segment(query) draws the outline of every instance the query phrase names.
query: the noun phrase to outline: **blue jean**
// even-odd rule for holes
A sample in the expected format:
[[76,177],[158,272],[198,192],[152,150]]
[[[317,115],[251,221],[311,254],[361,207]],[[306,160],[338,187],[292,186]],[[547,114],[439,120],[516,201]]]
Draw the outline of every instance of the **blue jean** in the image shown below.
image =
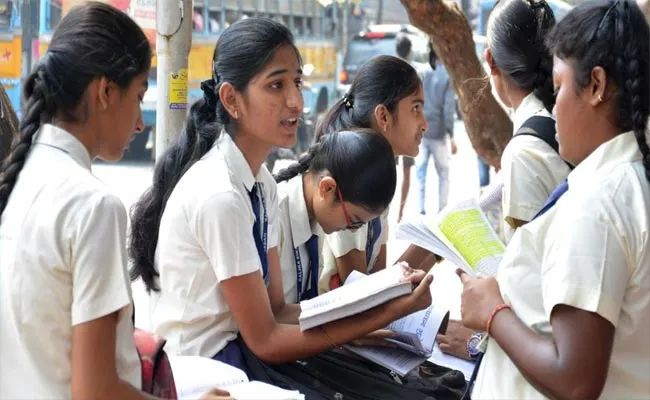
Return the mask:
[[479,178],[480,183],[480,187],[485,187],[489,185],[490,183],[490,165],[489,165],[479,156],[477,156],[478,160]]
[[446,138],[441,140],[423,138],[421,142],[418,155],[415,161],[416,171],[416,175],[419,182],[419,203],[420,213],[423,215],[426,211],[425,203],[427,171],[429,163],[429,159],[433,158],[434,164],[438,177],[438,211],[446,206],[448,198],[449,188],[449,151]]

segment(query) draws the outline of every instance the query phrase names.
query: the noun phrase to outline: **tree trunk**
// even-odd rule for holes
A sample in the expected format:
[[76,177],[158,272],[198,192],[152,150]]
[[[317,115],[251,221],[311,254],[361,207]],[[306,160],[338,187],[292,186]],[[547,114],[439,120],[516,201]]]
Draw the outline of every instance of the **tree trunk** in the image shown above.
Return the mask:
[[0,84],[0,161],[0,165],[7,155],[11,144],[11,142],[18,132],[18,120],[9,98],[2,84]]
[[470,26],[464,15],[455,2],[447,0],[401,0],[409,16],[410,22],[429,36],[434,49],[448,71],[460,103],[468,136],[476,152],[494,167],[500,168],[500,159],[504,148],[512,136],[512,124],[511,120],[492,94],[489,78],[477,56]]

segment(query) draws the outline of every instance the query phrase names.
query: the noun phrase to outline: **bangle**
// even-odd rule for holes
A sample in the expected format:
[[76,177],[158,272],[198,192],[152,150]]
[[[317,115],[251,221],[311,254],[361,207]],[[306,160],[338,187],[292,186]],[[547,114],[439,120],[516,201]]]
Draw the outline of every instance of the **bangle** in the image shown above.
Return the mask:
[[332,344],[333,348],[337,348],[339,347],[332,339],[328,334],[324,327],[322,326],[320,327],[322,331],[330,343]]
[[489,335],[490,335],[490,331],[493,319],[498,312],[504,309],[511,309],[511,306],[507,304],[501,304],[497,306],[496,306],[492,312],[487,322],[485,332]]

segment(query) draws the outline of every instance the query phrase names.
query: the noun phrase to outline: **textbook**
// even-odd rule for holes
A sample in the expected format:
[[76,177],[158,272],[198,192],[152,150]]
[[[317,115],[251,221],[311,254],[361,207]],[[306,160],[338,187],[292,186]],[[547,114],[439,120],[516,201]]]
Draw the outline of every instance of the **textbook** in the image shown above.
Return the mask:
[[471,275],[495,276],[499,265],[505,251],[505,246],[493,228],[485,214],[481,205],[471,199],[447,207],[435,216],[429,217],[419,217],[398,225],[396,237],[409,242],[432,252],[444,258]]
[[[396,336],[385,340],[395,347],[377,346],[365,346],[343,345],[344,349],[395,372],[402,377],[429,359],[434,351],[436,335],[440,332],[445,333],[450,311],[439,308],[432,304],[429,308],[416,312],[391,323],[385,329],[394,332]],[[357,271],[353,271],[346,281],[345,286],[359,280],[363,280],[369,277]]]
[[223,389],[229,392],[231,397],[236,400],[304,400],[304,396],[299,391],[287,390],[260,381],[249,381],[245,372],[228,364],[208,358],[196,356],[180,356],[168,355],[175,382],[179,400],[188,400],[199,399],[202,395],[215,388]]
[[402,281],[405,272],[399,263],[361,279],[300,303],[301,311],[299,318],[300,331],[305,331],[309,329],[323,325],[327,323],[361,313],[398,297],[412,293],[413,287],[411,283]]

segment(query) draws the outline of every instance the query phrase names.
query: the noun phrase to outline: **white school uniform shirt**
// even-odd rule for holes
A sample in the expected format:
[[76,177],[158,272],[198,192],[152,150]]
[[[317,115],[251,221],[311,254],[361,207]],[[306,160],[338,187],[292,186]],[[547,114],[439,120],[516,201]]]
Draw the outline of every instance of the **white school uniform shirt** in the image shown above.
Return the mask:
[[[259,271],[261,276],[261,265],[252,231],[255,219],[249,193],[256,181],[262,185],[268,218],[268,250],[278,245],[278,208],[277,187],[274,179],[264,165],[254,177],[249,165],[229,134],[223,132],[208,153],[188,169],[172,192],[162,215],[154,263],[160,275],[160,291],[152,295],[152,321],[154,332],[167,339],[166,349],[173,354],[213,357],[238,335],[239,330],[220,287],[221,281]],[[263,225],[263,213],[260,201],[260,221]]]
[[[366,251],[368,235],[368,224],[365,224],[357,230],[345,230],[326,235],[321,255],[323,268],[319,280],[319,293],[323,293],[329,291],[329,282],[332,276],[336,275],[338,271],[336,264],[336,259],[345,255],[353,250]],[[388,240],[388,216],[389,210],[387,209],[380,215],[381,227],[381,232],[379,237],[374,245],[366,273],[372,271],[377,260],[382,246],[386,244]]]
[[[318,236],[319,250],[322,250],[324,232],[317,222],[311,223],[304,198],[303,185],[303,176],[299,175],[291,179],[278,184],[280,219],[280,242],[279,249],[284,293],[285,303],[290,304],[297,304],[297,267],[294,249],[297,246],[302,266],[302,274],[303,278],[301,292],[303,294],[309,287],[310,281],[310,272],[309,255],[305,243],[314,235]],[[319,265],[320,261],[322,251],[319,251]]]
[[[501,160],[501,177],[503,184],[503,196],[502,200],[504,221],[504,232],[507,243],[511,238],[514,230],[506,220],[510,219],[518,219],[524,221],[530,221],[543,206],[553,190],[566,178],[570,171],[569,167],[554,149],[541,139],[530,135],[521,135],[512,138],[505,148]],[[534,116],[552,117],[543,104],[534,94],[530,92],[515,111],[512,117],[514,135],[528,119]]]
[[116,364],[118,377],[137,388],[141,387],[140,361],[134,342],[130,280],[127,269],[126,243],[127,215],[123,203],[91,173],[91,159],[84,145],[69,133],[52,125],[44,125],[39,132],[0,220],[0,307],[2,314],[0,325],[0,399],[71,398],[71,352],[73,327],[117,312],[116,349]]
[[[548,212],[518,229],[507,249],[497,277],[504,300],[524,323],[538,334],[551,339],[550,315],[555,305],[563,304],[598,314],[616,327],[608,374],[601,399],[649,399],[650,393],[650,185],[646,179],[636,141],[632,133],[625,133],[605,143],[575,168],[568,178],[568,190]],[[489,340],[471,399],[544,399],[526,379],[494,340]]]

